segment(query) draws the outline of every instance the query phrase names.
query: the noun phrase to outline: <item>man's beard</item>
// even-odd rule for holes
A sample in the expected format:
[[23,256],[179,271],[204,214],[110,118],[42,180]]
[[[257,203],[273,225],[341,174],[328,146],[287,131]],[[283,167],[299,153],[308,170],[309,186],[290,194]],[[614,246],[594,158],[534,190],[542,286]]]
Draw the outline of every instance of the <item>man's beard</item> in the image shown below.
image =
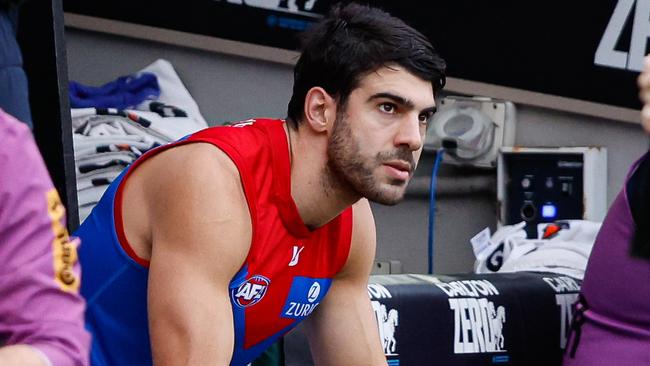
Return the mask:
[[412,151],[405,147],[401,147],[389,152],[378,152],[374,158],[365,158],[361,153],[360,143],[355,139],[348,122],[342,115],[338,114],[327,149],[328,161],[325,174],[326,190],[339,188],[339,189],[351,191],[357,195],[377,203],[388,205],[394,205],[400,202],[403,198],[407,182],[396,179],[389,179],[386,184],[382,184],[379,179],[374,173],[384,162],[392,160],[401,160],[409,163],[412,171],[415,167]]

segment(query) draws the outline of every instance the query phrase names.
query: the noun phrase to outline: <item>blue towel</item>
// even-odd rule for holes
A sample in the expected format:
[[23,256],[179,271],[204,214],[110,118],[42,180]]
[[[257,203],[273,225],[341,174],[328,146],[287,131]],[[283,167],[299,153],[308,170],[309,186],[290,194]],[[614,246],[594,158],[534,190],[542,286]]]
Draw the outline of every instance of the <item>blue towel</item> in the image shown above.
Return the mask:
[[144,72],[137,75],[122,76],[115,80],[98,87],[86,86],[74,81],[69,82],[70,103],[72,108],[86,108],[91,107],[108,108],[127,109],[132,108],[146,100],[157,99],[160,94],[160,90],[156,75]]

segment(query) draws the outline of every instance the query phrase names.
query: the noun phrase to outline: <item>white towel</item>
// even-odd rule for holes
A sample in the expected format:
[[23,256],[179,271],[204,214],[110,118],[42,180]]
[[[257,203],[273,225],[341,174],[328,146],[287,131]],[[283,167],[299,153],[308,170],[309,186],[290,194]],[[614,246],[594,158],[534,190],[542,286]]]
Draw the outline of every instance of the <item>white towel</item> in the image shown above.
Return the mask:
[[492,273],[498,271],[505,259],[509,257],[512,250],[520,245],[518,244],[525,240],[527,235],[524,229],[525,221],[514,225],[505,225],[498,229],[490,238],[488,247],[480,255],[477,259],[474,266],[475,273]]
[[[579,279],[583,278],[587,263],[601,223],[583,220],[563,220],[556,223],[563,228],[549,239],[526,239],[522,223],[503,227],[492,236],[491,243],[492,252],[488,254],[484,260],[476,260],[475,265],[475,273],[506,272],[531,271],[548,272],[566,275]],[[538,233],[543,233],[548,223],[538,224]]]
[[149,72],[156,75],[160,89],[160,95],[156,102],[176,107],[184,111],[187,117],[176,117],[179,113],[170,113],[174,116],[163,116],[150,110],[151,101],[145,101],[132,110],[100,109],[99,115],[96,108],[71,109],[74,143],[80,217],[82,222],[108,186],[122,170],[145,152],[157,146],[163,145],[191,134],[208,126],[201,114],[197,105],[168,61],[160,59],[138,72]]
[[[160,95],[157,101],[175,106],[180,108],[187,112],[188,116],[192,118],[196,121],[196,129],[202,129],[209,126],[199,111],[199,107],[186,88],[171,64],[171,63],[163,59],[159,59],[154,62],[138,72],[148,72],[156,75],[160,89]],[[148,110],[148,105],[151,101],[146,101],[135,109]]]

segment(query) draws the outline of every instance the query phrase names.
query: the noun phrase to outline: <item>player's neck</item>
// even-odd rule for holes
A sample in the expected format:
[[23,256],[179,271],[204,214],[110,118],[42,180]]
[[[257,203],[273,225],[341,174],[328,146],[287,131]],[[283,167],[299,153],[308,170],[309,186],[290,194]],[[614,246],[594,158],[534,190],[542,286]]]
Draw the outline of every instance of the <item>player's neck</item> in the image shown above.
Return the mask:
[[358,200],[359,196],[335,184],[327,184],[323,180],[327,165],[327,136],[316,134],[305,127],[298,130],[293,129],[289,132],[288,143],[290,143],[291,161],[291,194],[302,220],[309,228],[314,229],[324,225]]

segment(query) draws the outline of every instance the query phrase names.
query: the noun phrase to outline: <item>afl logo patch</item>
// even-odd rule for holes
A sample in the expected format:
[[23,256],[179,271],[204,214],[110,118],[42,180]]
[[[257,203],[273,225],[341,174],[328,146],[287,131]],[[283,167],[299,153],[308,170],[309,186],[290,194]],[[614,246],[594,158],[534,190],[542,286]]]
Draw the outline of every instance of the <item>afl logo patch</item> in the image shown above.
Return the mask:
[[264,296],[271,281],[262,275],[254,275],[240,285],[236,288],[231,290],[231,298],[235,305],[242,308],[251,306],[259,302]]

